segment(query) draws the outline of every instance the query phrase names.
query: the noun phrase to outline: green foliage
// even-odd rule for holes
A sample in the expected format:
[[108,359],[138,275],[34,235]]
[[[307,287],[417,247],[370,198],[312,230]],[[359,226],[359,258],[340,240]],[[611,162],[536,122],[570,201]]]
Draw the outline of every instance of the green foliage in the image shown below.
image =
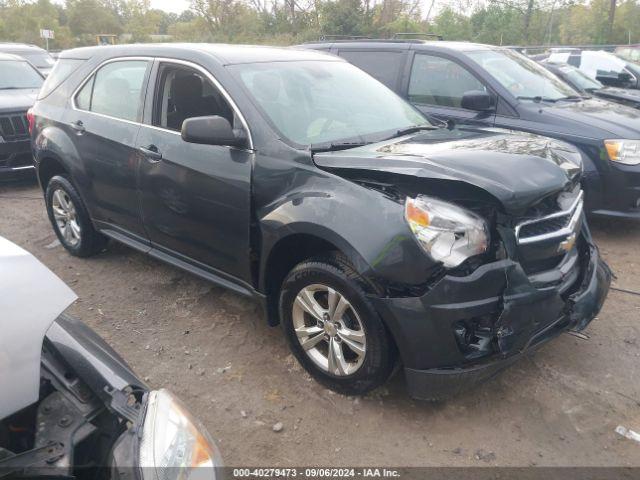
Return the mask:
[[[412,0],[191,0],[191,8],[179,15],[150,8],[150,0],[65,0],[64,5],[48,0],[0,0],[0,41],[15,41],[44,45],[38,31],[43,28],[55,30],[56,37],[50,44],[51,49],[62,49],[74,46],[96,44],[96,34],[116,34],[119,43],[167,40],[201,42],[264,43],[279,45],[289,45],[318,39],[321,35],[360,35],[388,38],[399,32],[411,33],[440,33],[447,39],[504,45],[587,44],[640,42],[640,3],[636,0],[457,0],[435,3]],[[421,12],[420,5],[427,7],[427,12]]]

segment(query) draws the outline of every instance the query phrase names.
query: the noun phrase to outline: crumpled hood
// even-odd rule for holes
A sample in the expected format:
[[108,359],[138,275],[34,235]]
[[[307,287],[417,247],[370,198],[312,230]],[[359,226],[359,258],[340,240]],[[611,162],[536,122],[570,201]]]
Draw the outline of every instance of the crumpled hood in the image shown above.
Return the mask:
[[17,90],[0,90],[0,112],[11,112],[26,111],[34,105],[39,91],[38,89],[21,89]]
[[77,297],[69,287],[31,254],[0,236],[0,419],[32,404],[39,398],[41,353],[44,337],[50,326],[62,311],[66,309]]
[[314,161],[320,167],[331,169],[352,169],[368,171],[385,171],[390,173],[425,178],[460,181],[482,188],[500,201],[508,213],[520,213],[547,196],[563,190],[576,181],[582,170],[581,154],[571,145],[553,139],[527,134],[514,134],[506,130],[492,129],[458,128],[451,130],[443,128],[348,150],[314,154]]
[[562,120],[585,125],[592,131],[594,127],[610,134],[609,138],[640,139],[640,111],[630,107],[609,102],[601,99],[593,98],[581,101],[563,101],[552,104],[546,104],[543,108],[544,115],[550,115]]

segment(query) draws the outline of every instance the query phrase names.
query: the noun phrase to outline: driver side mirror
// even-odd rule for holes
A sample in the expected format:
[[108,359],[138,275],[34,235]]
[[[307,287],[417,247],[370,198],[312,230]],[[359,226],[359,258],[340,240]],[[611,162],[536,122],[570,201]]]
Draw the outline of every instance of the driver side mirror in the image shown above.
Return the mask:
[[494,97],[486,91],[476,90],[464,92],[461,102],[461,108],[482,112],[494,111]]
[[204,117],[194,117],[184,120],[181,130],[181,137],[186,142],[200,144],[224,146],[237,147],[246,147],[246,137],[241,133],[234,131],[229,121],[221,116],[206,116]]

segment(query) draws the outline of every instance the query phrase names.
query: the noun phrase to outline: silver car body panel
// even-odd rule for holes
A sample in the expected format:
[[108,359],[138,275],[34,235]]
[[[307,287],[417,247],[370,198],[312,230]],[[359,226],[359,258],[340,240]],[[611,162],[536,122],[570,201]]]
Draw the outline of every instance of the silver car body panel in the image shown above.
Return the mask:
[[77,296],[65,283],[31,254],[0,236],[0,419],[9,415],[36,402],[39,396],[41,351],[46,332],[57,317],[76,300]]

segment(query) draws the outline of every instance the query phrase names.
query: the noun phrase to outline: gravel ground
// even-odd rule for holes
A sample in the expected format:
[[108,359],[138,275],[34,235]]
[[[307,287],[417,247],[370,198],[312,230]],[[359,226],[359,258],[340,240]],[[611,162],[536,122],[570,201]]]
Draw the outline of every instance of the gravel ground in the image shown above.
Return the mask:
[[[31,252],[72,287],[80,298],[68,311],[86,322],[106,339],[152,387],[166,387],[180,395],[218,441],[227,466],[381,465],[404,466],[640,466],[640,444],[617,436],[613,429],[619,424],[640,432],[640,296],[612,290],[601,314],[586,330],[587,339],[564,334],[481,387],[440,405],[410,400],[401,375],[396,375],[387,386],[361,399],[334,394],[312,381],[289,353],[280,328],[267,327],[252,302],[113,242],[105,253],[90,259],[72,258],[57,242],[46,216],[41,192],[33,182],[0,184],[0,234]],[[603,254],[617,276],[614,286],[640,292],[639,253],[640,223],[592,221],[592,229]],[[280,421],[283,430],[275,433],[273,426]]]

